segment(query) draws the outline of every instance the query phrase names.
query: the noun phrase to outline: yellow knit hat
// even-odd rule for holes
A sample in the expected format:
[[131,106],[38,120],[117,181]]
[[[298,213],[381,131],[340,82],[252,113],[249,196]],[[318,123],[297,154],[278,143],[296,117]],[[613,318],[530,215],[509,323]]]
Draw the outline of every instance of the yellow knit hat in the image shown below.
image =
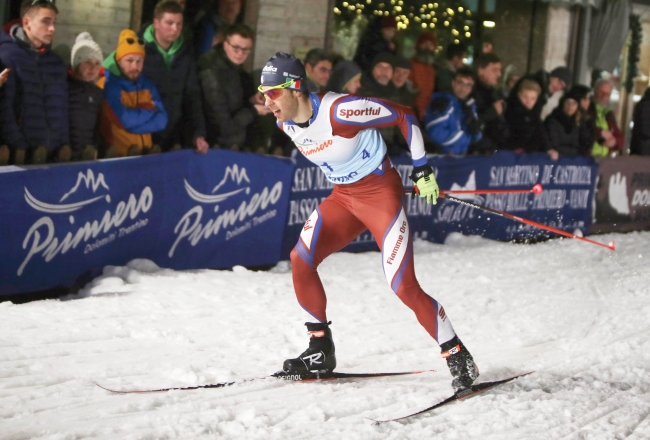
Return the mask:
[[138,54],[144,56],[145,54],[144,42],[137,35],[133,30],[125,29],[120,34],[117,49],[115,53],[115,60],[118,61],[127,55],[134,54]]

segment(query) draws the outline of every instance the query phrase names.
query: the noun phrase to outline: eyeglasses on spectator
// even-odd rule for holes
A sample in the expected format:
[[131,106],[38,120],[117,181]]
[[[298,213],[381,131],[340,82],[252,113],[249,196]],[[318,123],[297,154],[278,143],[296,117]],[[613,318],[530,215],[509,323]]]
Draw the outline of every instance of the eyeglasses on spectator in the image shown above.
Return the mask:
[[249,47],[242,47],[237,45],[233,45],[230,41],[226,40],[225,41],[235,52],[240,53],[247,54],[251,52],[253,48]]

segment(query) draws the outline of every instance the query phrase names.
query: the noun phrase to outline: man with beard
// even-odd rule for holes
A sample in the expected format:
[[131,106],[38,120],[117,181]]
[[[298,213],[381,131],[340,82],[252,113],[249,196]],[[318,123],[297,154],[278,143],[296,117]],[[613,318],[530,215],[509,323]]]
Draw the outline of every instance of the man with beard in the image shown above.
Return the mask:
[[144,153],[158,152],[158,148],[152,151],[153,144],[151,133],[165,130],[168,121],[168,117],[160,96],[153,82],[141,74],[143,67],[145,54],[144,41],[137,37],[135,32],[129,29],[121,31],[117,48],[104,62],[105,74],[98,84],[104,88],[104,100],[100,116],[100,131],[106,147],[104,157],[119,157],[137,155]]
[[414,88],[417,92],[414,102],[416,113],[420,121],[423,120],[427,106],[435,89],[436,71],[434,64],[434,55],[437,44],[434,34],[428,32],[424,32],[420,34],[416,43],[416,55],[410,59],[412,67],[409,78],[412,82]]

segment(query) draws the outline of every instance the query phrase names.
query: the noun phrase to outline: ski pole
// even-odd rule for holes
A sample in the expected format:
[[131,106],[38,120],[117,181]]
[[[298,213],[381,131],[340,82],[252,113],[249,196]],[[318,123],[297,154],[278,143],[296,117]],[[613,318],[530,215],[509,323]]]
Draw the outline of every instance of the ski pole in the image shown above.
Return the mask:
[[526,219],[501,211],[486,207],[450,196],[441,194],[441,197],[478,209],[489,212],[496,215],[507,218],[542,229],[550,231],[563,236],[576,239],[607,248],[613,251],[615,250],[615,244],[612,240],[608,245],[602,243],[572,234],[565,231]]
[[[512,189],[492,189],[470,190],[439,190],[440,197],[443,197],[448,194],[454,194],[463,195],[472,194],[470,195],[479,194],[499,194],[522,193],[530,193],[539,194],[543,192],[543,188],[541,184],[536,184],[530,189],[523,189],[518,190]],[[407,191],[404,191],[408,194],[412,194],[411,190]]]

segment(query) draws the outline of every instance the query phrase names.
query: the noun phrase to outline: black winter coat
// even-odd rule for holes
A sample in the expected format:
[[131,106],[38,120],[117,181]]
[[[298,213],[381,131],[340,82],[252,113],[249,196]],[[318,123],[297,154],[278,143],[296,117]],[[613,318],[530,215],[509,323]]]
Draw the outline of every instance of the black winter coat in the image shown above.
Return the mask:
[[542,69],[534,73],[525,75],[516,83],[508,97],[507,103],[509,106],[514,104],[518,99],[517,92],[519,89],[521,82],[526,79],[535,81],[539,84],[542,91],[537,100],[535,105],[532,110],[535,117],[541,120],[541,114],[544,107],[547,103],[549,98],[548,89],[550,81],[550,77],[549,73]]
[[525,107],[518,98],[508,104],[504,113],[505,119],[508,125],[509,136],[503,145],[503,149],[510,150],[516,150],[523,149],[526,153],[539,152],[544,152],[549,149],[548,142],[548,136],[545,130],[543,123],[535,113],[534,108],[530,110]]
[[633,117],[634,124],[630,146],[630,150],[631,154],[650,156],[650,88],[648,88],[639,102],[635,105]]
[[396,53],[396,44],[392,50],[389,43],[385,40],[381,32],[381,22],[384,17],[378,17],[368,25],[366,30],[360,39],[355,55],[353,59],[363,71],[371,70],[372,63],[376,55],[383,52]]
[[228,59],[221,44],[214,47],[203,55],[199,62],[199,78],[204,94],[204,108],[207,125],[208,137],[210,144],[217,143],[226,149],[234,144],[243,145],[246,141],[247,128],[256,118],[257,112],[249,100],[256,92],[249,74],[240,66],[234,64]]
[[161,97],[168,116],[168,122],[165,130],[152,134],[152,143],[160,145],[163,150],[167,150],[177,143],[188,145],[196,137],[206,137],[206,130],[201,93],[196,67],[191,48],[188,43],[184,43],[174,57],[170,69],[168,69],[163,57],[159,51],[155,42],[147,42],[145,46],[145,59],[142,73],[153,81]]
[[556,150],[562,155],[588,155],[589,150],[580,142],[581,128],[575,123],[574,119],[569,117],[558,107],[543,121],[549,137],[549,147]]
[[51,152],[69,143],[68,87],[66,68],[62,59],[47,47],[37,51],[21,38],[23,34],[22,27],[17,27],[11,36],[0,30],[0,72],[6,68],[11,68],[8,80],[4,85],[0,100],[0,125],[3,141],[11,147],[23,149],[30,149],[39,146],[44,146]]
[[472,95],[476,102],[476,108],[479,119],[483,125],[483,137],[476,145],[477,149],[483,152],[489,153],[502,148],[505,141],[508,137],[508,125],[503,114],[498,114],[493,104],[501,98],[495,88],[485,85],[477,81]]
[[73,154],[73,159],[79,159],[83,148],[87,145],[99,146],[99,136],[98,121],[101,105],[103,101],[103,90],[93,83],[84,81],[76,78],[70,73],[68,77],[69,95],[70,137],[70,144]]

